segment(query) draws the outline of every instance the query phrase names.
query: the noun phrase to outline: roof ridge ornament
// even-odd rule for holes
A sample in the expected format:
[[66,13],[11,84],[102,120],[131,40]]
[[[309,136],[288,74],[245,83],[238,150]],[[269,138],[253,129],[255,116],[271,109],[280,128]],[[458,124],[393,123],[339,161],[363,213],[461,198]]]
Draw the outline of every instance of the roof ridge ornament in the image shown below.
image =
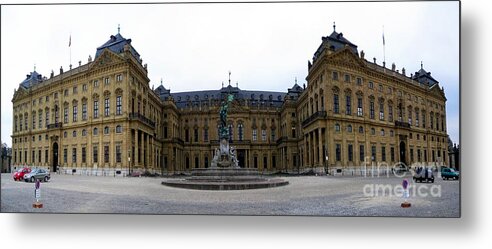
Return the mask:
[[336,32],[336,25],[334,20],[333,25],[333,31]]
[[118,24],[118,35],[120,32],[120,24]]

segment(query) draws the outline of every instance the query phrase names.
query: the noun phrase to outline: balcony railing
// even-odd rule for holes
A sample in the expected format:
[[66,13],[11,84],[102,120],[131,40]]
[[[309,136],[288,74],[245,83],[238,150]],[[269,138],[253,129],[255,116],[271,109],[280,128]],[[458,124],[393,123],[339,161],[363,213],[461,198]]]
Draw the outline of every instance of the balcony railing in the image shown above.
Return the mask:
[[395,126],[398,127],[406,128],[410,128],[410,124],[406,122],[396,121],[395,122]]
[[327,112],[325,111],[319,111],[313,114],[302,122],[302,126],[304,127],[318,119],[325,119],[327,116]]
[[153,128],[155,128],[155,122],[147,118],[143,115],[139,113],[130,113],[129,116],[130,120],[138,120],[148,125]]
[[57,129],[62,128],[62,123],[60,122],[56,123],[50,124],[47,126],[47,129]]

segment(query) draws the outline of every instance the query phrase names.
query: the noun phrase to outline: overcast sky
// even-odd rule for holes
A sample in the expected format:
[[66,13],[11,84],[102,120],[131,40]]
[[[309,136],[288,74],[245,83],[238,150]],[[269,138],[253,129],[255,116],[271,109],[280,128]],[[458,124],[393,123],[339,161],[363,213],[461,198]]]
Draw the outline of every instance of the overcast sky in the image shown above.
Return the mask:
[[52,69],[57,75],[61,66],[67,71],[70,63],[69,37],[71,36],[71,62],[75,67],[80,60],[85,65],[90,54],[94,59],[96,49],[116,33],[119,23],[123,37],[132,39],[132,44],[147,64],[151,87],[159,85],[162,77],[164,86],[174,92],[213,89],[220,89],[222,80],[226,85],[230,69],[233,84],[238,83],[240,89],[285,91],[294,84],[295,76],[301,86],[307,75],[307,62],[321,43],[321,37],[331,34],[335,21],[337,32],[342,32],[347,39],[358,46],[359,51],[364,50],[367,60],[377,57],[378,65],[383,59],[382,31],[384,26],[387,66],[394,62],[399,70],[404,66],[408,74],[419,70],[421,61],[428,72],[444,86],[447,99],[447,128],[452,140],[458,144],[459,136],[459,2],[412,2],[384,3],[367,3],[212,4],[104,5],[71,5],[1,6],[1,140],[11,146],[12,122],[12,99],[14,91],[36,64],[36,71],[48,77]]

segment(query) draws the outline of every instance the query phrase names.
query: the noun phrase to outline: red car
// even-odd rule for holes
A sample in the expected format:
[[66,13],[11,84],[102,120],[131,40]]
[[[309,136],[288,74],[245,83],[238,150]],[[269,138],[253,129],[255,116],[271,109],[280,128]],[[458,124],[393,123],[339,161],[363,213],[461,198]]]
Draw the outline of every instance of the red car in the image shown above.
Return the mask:
[[15,181],[23,181],[24,179],[24,175],[31,172],[31,169],[26,167],[22,168],[16,171],[13,175],[14,182]]

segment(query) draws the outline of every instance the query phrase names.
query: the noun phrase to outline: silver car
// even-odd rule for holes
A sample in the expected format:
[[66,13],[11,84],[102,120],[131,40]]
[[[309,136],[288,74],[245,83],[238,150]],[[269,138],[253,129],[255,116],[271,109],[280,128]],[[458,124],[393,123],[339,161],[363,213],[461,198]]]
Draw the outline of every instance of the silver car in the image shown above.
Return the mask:
[[47,171],[46,170],[37,168],[38,169],[33,169],[31,172],[24,175],[24,181],[29,182],[33,182],[37,179],[41,180],[39,181],[43,181],[47,182],[50,178],[50,173]]

